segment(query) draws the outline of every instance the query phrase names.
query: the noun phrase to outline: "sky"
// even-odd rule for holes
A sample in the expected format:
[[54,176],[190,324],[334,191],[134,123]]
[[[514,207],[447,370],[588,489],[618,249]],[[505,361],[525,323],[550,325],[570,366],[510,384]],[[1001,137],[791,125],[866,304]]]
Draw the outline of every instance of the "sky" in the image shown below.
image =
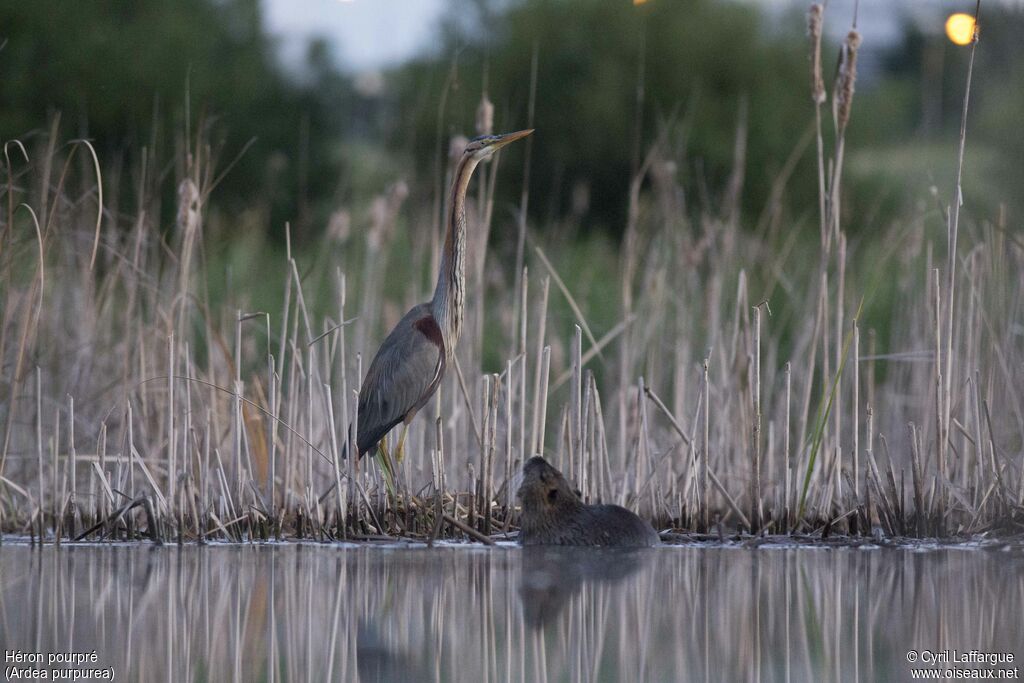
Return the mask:
[[357,72],[393,65],[429,46],[436,23],[444,8],[445,0],[263,0],[266,26],[281,40],[282,56],[287,64],[301,64],[307,40],[317,36],[325,37],[331,44],[342,66]]
[[[325,37],[334,49],[340,65],[351,71],[362,72],[390,66],[429,48],[436,25],[446,5],[446,0],[263,0],[266,24],[272,34],[279,37],[284,63],[296,66],[302,63],[306,44],[311,37]],[[973,12],[975,0],[859,0],[858,25],[865,37],[877,48],[899,38],[901,21],[907,16],[929,23],[952,11]],[[835,38],[845,34],[853,14],[854,0],[827,0],[826,27]],[[795,8],[806,9],[811,0],[740,0],[764,6],[770,15]],[[1002,0],[1005,4],[1020,5],[1024,0]],[[686,0],[648,0],[679,2]],[[941,21],[935,24],[941,31]],[[624,2],[629,0],[606,0]]]

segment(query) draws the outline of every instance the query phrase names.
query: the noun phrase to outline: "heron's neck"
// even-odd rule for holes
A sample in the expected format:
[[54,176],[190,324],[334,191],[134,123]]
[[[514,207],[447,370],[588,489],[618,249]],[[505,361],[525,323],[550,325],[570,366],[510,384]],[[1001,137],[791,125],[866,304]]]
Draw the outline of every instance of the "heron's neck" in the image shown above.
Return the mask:
[[460,161],[454,173],[448,210],[447,229],[435,291],[431,305],[434,316],[441,327],[447,352],[452,352],[461,334],[462,327],[465,285],[466,215],[465,199],[469,182],[478,161],[466,155]]

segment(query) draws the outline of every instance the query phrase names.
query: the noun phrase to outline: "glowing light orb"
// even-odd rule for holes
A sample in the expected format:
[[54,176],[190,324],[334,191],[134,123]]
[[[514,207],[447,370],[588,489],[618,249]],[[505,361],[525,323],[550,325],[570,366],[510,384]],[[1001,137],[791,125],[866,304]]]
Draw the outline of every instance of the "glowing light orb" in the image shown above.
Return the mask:
[[947,36],[954,44],[963,46],[969,44],[973,41],[975,29],[975,20],[971,15],[963,13],[956,13],[949,16],[946,22],[945,27]]

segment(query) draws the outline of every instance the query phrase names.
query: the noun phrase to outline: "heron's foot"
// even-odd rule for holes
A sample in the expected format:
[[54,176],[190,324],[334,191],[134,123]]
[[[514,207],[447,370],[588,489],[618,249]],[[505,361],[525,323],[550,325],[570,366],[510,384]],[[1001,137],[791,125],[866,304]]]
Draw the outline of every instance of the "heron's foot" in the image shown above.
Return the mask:
[[405,444],[408,431],[408,425],[403,425],[403,429],[395,454],[395,462],[400,464],[403,460],[405,455]]
[[394,467],[391,456],[387,446],[386,439],[382,439],[378,444],[375,458],[382,473],[387,490],[392,497],[395,495]]

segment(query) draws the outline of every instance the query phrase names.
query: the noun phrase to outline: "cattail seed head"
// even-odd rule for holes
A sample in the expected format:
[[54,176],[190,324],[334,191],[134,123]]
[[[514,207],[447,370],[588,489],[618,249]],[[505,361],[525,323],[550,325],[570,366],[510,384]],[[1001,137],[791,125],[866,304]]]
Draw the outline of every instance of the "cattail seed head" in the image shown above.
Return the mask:
[[476,112],[476,133],[481,136],[493,134],[493,126],[494,106],[485,93],[482,97]]
[[371,225],[367,238],[368,247],[375,252],[390,243],[394,235],[400,210],[409,193],[408,187],[404,180],[400,180],[389,188],[387,194],[375,197],[371,205],[370,212]]
[[464,135],[456,135],[450,138],[448,156],[451,161],[457,161],[462,155],[468,145],[469,141]]
[[823,14],[823,8],[821,4],[815,3],[810,6],[808,14],[808,33],[810,40],[810,45],[812,100],[815,104],[821,104],[825,102],[826,96],[821,64],[821,45]]
[[177,222],[179,230],[186,235],[190,235],[198,229],[201,219],[201,197],[198,188],[191,178],[186,178],[179,184],[178,193],[178,199]]
[[326,235],[329,240],[334,242],[343,243],[349,239],[351,232],[351,216],[348,210],[343,208],[334,211],[329,218]]
[[371,227],[367,234],[367,243],[369,250],[375,253],[379,251],[386,239],[387,225],[387,202],[385,196],[377,195],[373,200],[371,204],[370,211]]
[[843,131],[849,120],[856,78],[857,53],[861,43],[861,34],[853,28],[848,34],[842,49],[839,71],[835,88],[834,115],[837,131]]

